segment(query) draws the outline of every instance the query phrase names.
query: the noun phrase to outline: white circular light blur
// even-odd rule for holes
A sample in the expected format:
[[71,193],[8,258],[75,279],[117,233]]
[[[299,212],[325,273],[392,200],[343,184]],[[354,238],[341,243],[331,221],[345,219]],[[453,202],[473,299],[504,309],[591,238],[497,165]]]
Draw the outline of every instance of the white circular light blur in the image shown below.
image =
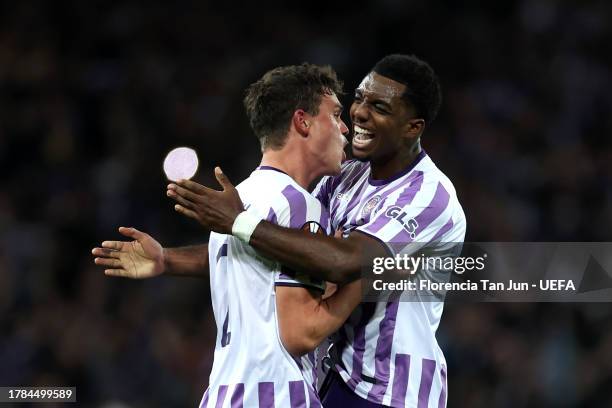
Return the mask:
[[195,175],[198,167],[198,158],[196,153],[193,149],[186,147],[179,147],[170,151],[167,155],[164,161],[163,166],[164,171],[168,179],[172,181],[177,181],[181,179],[189,179]]

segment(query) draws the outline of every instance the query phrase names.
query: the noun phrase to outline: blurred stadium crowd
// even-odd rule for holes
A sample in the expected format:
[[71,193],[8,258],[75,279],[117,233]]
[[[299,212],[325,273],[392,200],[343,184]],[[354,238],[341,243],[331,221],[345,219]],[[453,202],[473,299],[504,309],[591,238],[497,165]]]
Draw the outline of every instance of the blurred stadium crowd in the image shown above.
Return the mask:
[[[127,407],[179,407],[196,405],[207,384],[215,338],[206,280],[161,278],[138,282],[106,278],[93,263],[89,250],[103,240],[118,238],[118,225],[134,226],[152,234],[167,246],[206,241],[207,233],[173,211],[160,165],[166,152],[177,145],[193,146],[201,156],[198,181],[211,185],[212,167],[219,164],[236,183],[258,164],[259,150],[243,112],[241,99],[244,88],[273,66],[304,62],[331,64],[345,81],[347,107],[358,81],[379,58],[390,52],[415,53],[430,62],[442,79],[445,101],[437,121],[422,139],[426,151],[455,184],[468,220],[468,241],[612,241],[612,52],[612,3],[544,0],[481,2],[418,2],[397,0],[313,3],[230,6],[229,2],[182,2],[142,6],[136,2],[50,2],[27,0],[0,4],[0,345],[0,386],[75,385],[80,406]],[[499,304],[447,305],[439,334],[449,365],[449,407],[545,407],[612,406],[612,308],[610,304]]]

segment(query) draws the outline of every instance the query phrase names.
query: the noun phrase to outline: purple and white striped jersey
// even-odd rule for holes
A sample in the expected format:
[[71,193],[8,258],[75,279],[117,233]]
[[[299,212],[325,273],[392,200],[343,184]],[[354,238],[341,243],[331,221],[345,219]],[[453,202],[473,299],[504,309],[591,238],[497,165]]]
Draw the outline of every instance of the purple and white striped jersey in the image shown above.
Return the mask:
[[[443,310],[443,302],[437,301],[391,301],[375,303],[362,303],[353,313],[338,333],[340,358],[337,368],[344,381],[359,396],[375,403],[393,407],[445,407],[447,398],[446,375],[446,362],[435,336]],[[332,229],[348,232],[356,230],[383,242],[393,254],[410,254],[435,242],[463,242],[466,228],[465,217],[452,183],[435,165],[423,150],[410,167],[388,180],[372,180],[369,163],[354,161],[344,162],[340,176],[323,178],[313,193],[330,211]]]
[[[199,406],[220,408],[253,407],[266,408],[281,407],[304,408],[321,406],[316,390],[316,375],[314,364],[314,352],[295,360],[282,345],[277,320],[275,296],[275,286],[302,286],[325,290],[324,282],[317,282],[307,277],[287,274],[277,262],[264,258],[251,247],[231,236],[211,233],[209,244],[210,283],[213,308],[217,329],[217,338],[209,385]],[[312,229],[319,224],[327,234],[329,225],[329,216],[326,209],[312,196],[285,173],[270,167],[259,167],[246,180],[236,187],[248,211],[283,227]]]

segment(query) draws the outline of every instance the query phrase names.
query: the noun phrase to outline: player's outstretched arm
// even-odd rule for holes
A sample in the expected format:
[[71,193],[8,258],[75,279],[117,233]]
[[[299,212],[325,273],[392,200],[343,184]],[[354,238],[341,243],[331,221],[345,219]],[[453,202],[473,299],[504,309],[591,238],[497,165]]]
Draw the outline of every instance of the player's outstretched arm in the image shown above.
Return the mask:
[[[320,235],[314,235],[307,232],[281,227],[266,221],[260,221],[250,236],[249,244],[265,255],[297,271],[305,273],[319,279],[337,283],[344,283],[358,278],[363,264],[372,258],[388,254],[383,244],[369,236],[358,232],[354,233],[347,239],[337,239]],[[183,180],[169,185],[167,195],[177,201],[175,209],[180,213],[196,220],[205,227],[222,234],[232,234],[235,220],[244,208],[237,191],[220,169],[216,167],[215,175],[223,190],[219,191],[211,189],[189,180]]]
[[340,287],[332,296],[325,298],[305,288],[282,286],[276,286],[276,298],[280,336],[284,346],[293,356],[300,356],[313,350],[325,339],[338,330],[361,301],[361,279]]
[[101,247],[93,248],[92,253],[95,257],[94,263],[106,268],[104,272],[108,276],[115,276],[136,279],[145,279],[164,274],[183,276],[207,276],[208,270],[208,249],[207,244],[189,247],[177,248],[164,248],[151,236],[134,228],[119,227],[119,233],[134,240],[130,241],[103,241]]

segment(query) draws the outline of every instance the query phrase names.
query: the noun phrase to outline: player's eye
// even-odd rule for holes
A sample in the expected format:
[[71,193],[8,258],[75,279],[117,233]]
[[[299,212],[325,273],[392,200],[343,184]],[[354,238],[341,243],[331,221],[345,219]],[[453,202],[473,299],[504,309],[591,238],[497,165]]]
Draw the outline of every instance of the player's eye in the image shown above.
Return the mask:
[[384,114],[389,114],[389,112],[385,105],[379,104],[374,104],[374,107],[377,112]]

